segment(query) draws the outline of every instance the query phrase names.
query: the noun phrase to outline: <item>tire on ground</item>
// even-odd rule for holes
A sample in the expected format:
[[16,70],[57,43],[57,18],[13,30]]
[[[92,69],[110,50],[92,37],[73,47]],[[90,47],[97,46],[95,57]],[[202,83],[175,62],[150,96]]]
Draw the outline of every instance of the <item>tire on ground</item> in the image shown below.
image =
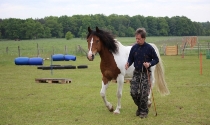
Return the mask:
[[64,67],[62,66],[44,66],[43,65],[42,70],[46,70],[57,69],[64,69]]
[[44,67],[42,66],[37,66],[37,69],[42,69]]
[[66,69],[76,69],[76,66],[71,65],[67,65],[63,67]]
[[88,67],[87,65],[80,65],[76,67],[79,69],[85,68],[89,68]]
[[52,67],[50,66],[42,66],[42,70],[50,70],[52,68],[53,70],[53,65]]
[[53,69],[65,69],[65,67],[63,66],[53,66]]

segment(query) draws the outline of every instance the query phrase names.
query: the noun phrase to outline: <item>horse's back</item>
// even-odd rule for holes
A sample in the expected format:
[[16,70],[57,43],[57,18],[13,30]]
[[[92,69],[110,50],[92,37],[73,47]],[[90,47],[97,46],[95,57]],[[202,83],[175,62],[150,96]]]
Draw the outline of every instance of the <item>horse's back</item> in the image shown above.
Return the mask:
[[133,65],[128,68],[126,71],[125,66],[125,65],[127,62],[130,51],[130,50],[132,46],[126,46],[122,45],[119,41],[118,43],[118,47],[119,51],[117,54],[113,54],[118,68],[120,69],[122,76],[123,74],[125,78],[132,78],[133,75],[133,71],[134,69]]
[[[126,71],[125,67],[125,63],[126,65],[127,61],[130,51],[132,47],[133,46],[126,46],[122,45],[118,40],[119,53],[115,54],[113,54],[118,68],[120,69],[122,75],[124,75],[124,78],[132,78],[133,76],[133,72],[135,68],[134,69],[133,63]],[[159,56],[160,58],[159,53],[158,49],[156,45],[152,43],[149,43],[155,50],[158,56],[158,58]],[[155,66],[154,66],[150,69],[153,71],[154,71],[155,70]],[[153,72],[151,72],[153,73],[155,72]]]

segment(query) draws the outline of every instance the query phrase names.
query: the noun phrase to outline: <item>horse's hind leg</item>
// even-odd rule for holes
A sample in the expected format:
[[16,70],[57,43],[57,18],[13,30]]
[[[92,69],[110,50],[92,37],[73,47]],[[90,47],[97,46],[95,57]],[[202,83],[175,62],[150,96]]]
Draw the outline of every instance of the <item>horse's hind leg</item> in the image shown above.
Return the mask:
[[102,80],[102,87],[100,93],[101,96],[104,102],[106,107],[107,107],[110,112],[113,112],[113,107],[111,103],[107,101],[106,96],[106,91],[110,82],[108,82],[105,86],[103,81]]
[[151,98],[152,94],[152,90],[155,82],[154,71],[154,70],[153,68],[150,76],[150,81],[151,87],[150,85],[150,90],[148,98],[148,104],[147,102],[149,108],[150,106],[151,108],[152,103],[152,99]]
[[150,109],[152,103],[151,96],[152,94],[150,89],[149,97],[148,95],[148,100],[147,104]]

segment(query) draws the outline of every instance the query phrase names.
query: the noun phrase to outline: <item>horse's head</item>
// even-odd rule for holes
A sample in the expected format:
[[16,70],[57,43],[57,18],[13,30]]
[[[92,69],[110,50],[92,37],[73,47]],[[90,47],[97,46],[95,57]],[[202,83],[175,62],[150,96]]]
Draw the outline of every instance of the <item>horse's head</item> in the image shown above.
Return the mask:
[[117,41],[114,38],[113,34],[111,34],[111,33],[107,31],[101,30],[100,30],[97,26],[95,31],[91,30],[90,26],[89,28],[88,26],[88,33],[87,37],[88,47],[89,51],[87,55],[88,60],[93,61],[95,55],[98,51],[99,54],[106,50],[108,51],[106,52],[115,53],[115,55],[118,51]]
[[87,35],[88,49],[89,50],[87,56],[87,57],[89,61],[93,61],[94,57],[98,51],[99,52],[100,52],[101,46],[102,42],[101,44],[100,38],[95,34],[99,34],[100,30],[99,31],[98,27],[96,27],[96,31],[91,30],[90,26],[89,28],[88,26],[88,37]]

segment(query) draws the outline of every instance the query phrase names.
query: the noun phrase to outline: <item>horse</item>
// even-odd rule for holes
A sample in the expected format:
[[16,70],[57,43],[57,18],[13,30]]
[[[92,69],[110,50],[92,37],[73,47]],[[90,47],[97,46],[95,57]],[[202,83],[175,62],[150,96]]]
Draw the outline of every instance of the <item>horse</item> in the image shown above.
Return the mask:
[[[100,64],[100,68],[102,75],[102,87],[100,91],[100,94],[103,100],[105,105],[108,109],[109,111],[114,113],[115,114],[120,114],[121,104],[122,91],[125,78],[126,79],[130,79],[134,76],[133,75],[134,68],[133,63],[126,71],[125,66],[127,62],[128,57],[132,46],[125,46],[120,43],[117,39],[115,39],[113,34],[107,31],[103,30],[102,30],[97,27],[95,31],[88,27],[87,41],[88,45],[88,49],[87,58],[89,61],[93,61],[96,54],[99,53],[101,60]],[[166,82],[164,76],[164,69],[160,55],[158,49],[155,44],[148,43],[153,46],[159,58],[159,63],[154,66],[151,67],[151,71],[150,82],[152,87],[153,87],[155,82],[157,83],[158,89],[161,95],[168,95],[169,93]],[[115,111],[114,110],[113,105],[108,101],[107,100],[106,95],[106,91],[108,87],[111,80],[116,80],[117,84],[117,100],[118,98],[117,105]],[[150,93],[148,97],[148,105],[151,105],[152,101],[151,100],[151,90]]]

